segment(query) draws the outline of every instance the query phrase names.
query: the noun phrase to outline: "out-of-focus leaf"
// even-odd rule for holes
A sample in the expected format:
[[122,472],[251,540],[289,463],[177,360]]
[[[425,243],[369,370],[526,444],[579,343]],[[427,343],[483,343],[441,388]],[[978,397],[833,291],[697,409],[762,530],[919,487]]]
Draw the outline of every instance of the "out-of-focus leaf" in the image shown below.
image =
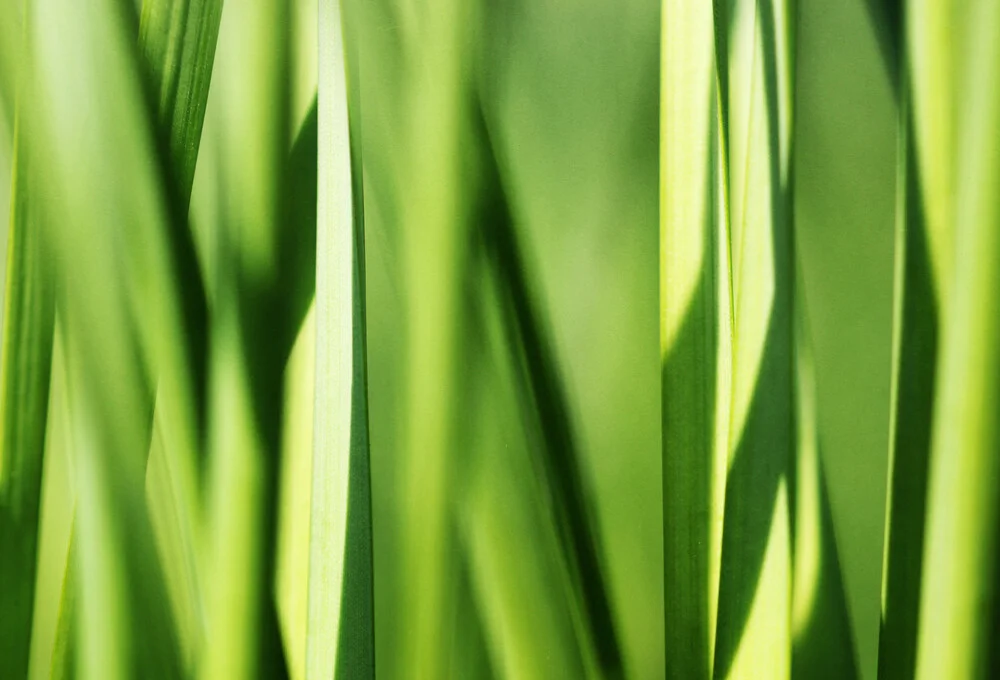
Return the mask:
[[277,286],[280,275],[280,236],[286,215],[283,191],[290,143],[290,9],[287,0],[268,0],[254,3],[228,3],[222,17],[213,78],[218,107],[213,114],[219,133],[215,160],[219,193],[213,316],[209,412],[210,431],[209,512],[210,549],[205,553],[207,638],[212,641],[203,653],[198,674],[204,678],[286,677],[287,673],[274,596],[284,371],[295,331],[289,328],[289,314]]
[[316,253],[316,418],[313,460],[306,674],[310,677],[375,679],[375,657],[373,605],[372,534],[366,365],[364,237],[361,148],[359,131],[360,115],[359,54],[350,30],[351,5],[324,1],[319,6],[319,157]]
[[36,577],[42,479],[54,327],[55,288],[44,245],[41,176],[36,173],[21,139],[26,127],[19,124],[16,129],[3,322],[2,389],[0,396],[0,541],[4,555],[0,565],[0,676],[23,677],[27,674]]
[[797,447],[792,478],[793,518],[793,543],[792,648],[791,677],[800,680],[854,680],[859,676],[844,586],[820,449],[814,364],[806,320],[804,295],[796,294],[796,361]]
[[450,502],[451,467],[455,458],[454,427],[460,413],[455,383],[459,375],[456,359],[463,316],[460,302],[462,261],[467,241],[468,199],[462,189],[462,130],[465,124],[463,76],[468,3],[452,0],[423,0],[407,6],[402,29],[410,31],[406,45],[412,69],[401,96],[409,146],[398,156],[408,183],[400,188],[398,238],[401,258],[407,346],[404,407],[400,415],[405,438],[399,468],[404,483],[400,493],[402,543],[400,550],[401,597],[399,626],[408,633],[400,641],[403,672],[417,677],[446,678],[448,630],[457,623],[449,616],[453,591],[448,579],[455,569],[449,547],[451,539]]
[[[967,39],[961,43],[950,35],[941,35],[944,48],[951,48],[956,70],[964,74],[950,93],[937,91],[928,96],[949,97],[943,106],[955,107],[954,165],[943,169],[955,190],[946,223],[953,228],[954,261],[949,284],[938,288],[947,296],[946,323],[941,325],[939,358],[936,377],[919,616],[915,677],[924,680],[943,677],[972,680],[996,677],[1000,667],[1000,654],[997,649],[997,609],[1000,544],[1000,434],[997,417],[1000,408],[1000,212],[1000,152],[994,142],[1000,120],[1000,4],[980,1],[954,13],[957,31]],[[943,105],[936,99],[930,106]]]
[[186,393],[179,304],[167,233],[164,200],[154,161],[153,132],[145,112],[140,74],[131,58],[133,39],[116,3],[98,2],[92,6],[58,0],[46,0],[32,4],[31,39],[35,51],[34,162],[45,162],[47,173],[61,190],[51,194],[53,265],[60,274],[58,305],[65,332],[69,401],[78,499],[76,564],[79,578],[78,673],[83,678],[175,677],[185,669],[155,548],[143,491],[152,411],[150,376],[162,366],[171,366],[165,381],[180,394]]
[[465,399],[470,415],[463,435],[470,449],[459,506],[458,526],[468,561],[469,577],[482,624],[493,673],[483,673],[483,677],[512,677],[535,679],[566,676],[584,678],[600,677],[595,655],[586,637],[586,621],[579,619],[581,611],[560,546],[555,514],[546,508],[544,487],[535,483],[531,448],[541,445],[531,427],[525,428],[534,405],[521,403],[515,356],[509,347],[514,331],[503,314],[503,282],[495,269],[477,257],[470,265],[470,278],[476,285],[476,332],[469,340]]
[[66,379],[65,355],[58,322],[54,333],[50,395],[49,399],[39,535],[37,585],[34,592],[30,659],[27,677],[33,680],[60,680],[73,677],[74,622],[77,594],[75,563],[76,491],[73,478],[71,427]]

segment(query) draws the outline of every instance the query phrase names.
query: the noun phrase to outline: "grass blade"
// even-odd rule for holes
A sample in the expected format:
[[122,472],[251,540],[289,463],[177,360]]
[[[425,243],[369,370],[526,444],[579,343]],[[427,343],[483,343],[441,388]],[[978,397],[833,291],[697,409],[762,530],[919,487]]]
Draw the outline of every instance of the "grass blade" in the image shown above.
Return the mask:
[[[791,558],[789,472],[795,445],[792,302],[794,247],[790,194],[792,110],[791,87],[794,19],[789,2],[762,0],[750,9],[734,11],[738,37],[752,21],[752,43],[741,49],[735,40],[729,64],[741,54],[752,56],[749,74],[730,68],[730,91],[745,94],[731,97],[729,132],[747,129],[745,140],[731,145],[735,168],[745,152],[745,171],[731,173],[735,304],[733,376],[729,471],[726,489],[718,617],[713,674],[716,678],[764,677],[787,678],[790,672]],[[739,117],[747,110],[747,122]]]
[[558,534],[555,514],[546,509],[544,485],[538,484],[532,456],[533,433],[525,427],[525,414],[535,407],[522,401],[515,355],[508,346],[513,332],[503,314],[502,279],[497,269],[476,258],[469,268],[477,284],[476,332],[468,350],[471,369],[466,400],[471,414],[467,434],[471,455],[460,501],[459,527],[468,559],[470,579],[493,671],[477,677],[545,678],[567,676],[583,678],[601,677],[580,613],[579,593],[573,590]]
[[600,672],[611,679],[623,674],[623,661],[602,564],[601,543],[593,516],[593,495],[582,470],[580,454],[554,349],[538,306],[532,271],[522,253],[496,159],[483,119],[481,144],[484,161],[481,196],[482,226],[488,251],[500,285],[505,326],[513,356],[513,365],[524,399],[530,406],[530,420],[536,424],[542,440],[536,448],[533,460],[546,505],[552,508],[562,559],[565,563],[574,601],[580,609],[581,635],[592,645]]
[[731,318],[728,219],[726,210],[720,105],[715,65],[715,34],[712,7],[705,2],[666,1],[663,8],[663,77],[661,136],[661,332],[663,433],[665,610],[666,614],[666,665],[668,678],[711,678],[721,552],[723,505],[728,448]]
[[948,2],[919,2],[905,7],[902,52],[907,63],[899,84],[900,100],[899,150],[897,160],[897,209],[893,356],[889,464],[882,602],[882,622],[879,643],[879,679],[910,678],[914,676],[924,547],[928,470],[941,328],[945,326],[952,253],[951,233],[953,144],[953,67]]
[[73,665],[75,629],[72,624],[75,620],[77,577],[74,567],[76,560],[76,510],[77,502],[72,461],[72,437],[62,333],[57,320],[54,336],[43,479],[37,584],[34,594],[34,614],[32,618],[30,659],[27,677],[33,680],[60,680],[74,677]]
[[319,7],[319,176],[316,271],[317,329],[315,428],[313,463],[306,673],[310,677],[375,678],[374,621],[365,323],[364,232],[360,136],[358,132],[359,112],[358,52],[348,31],[351,6],[329,1]]
[[957,188],[949,224],[954,225],[954,266],[947,306],[947,323],[942,326],[930,465],[916,669],[917,679],[945,677],[966,679],[995,677],[1000,667],[1000,656],[996,648],[998,555],[1000,535],[1000,494],[997,483],[1000,472],[1000,433],[996,417],[1000,403],[1000,293],[1000,202],[995,191],[1000,179],[1000,154],[992,140],[1000,124],[1000,9],[994,2],[973,3],[964,13],[966,42],[953,41],[956,62],[966,76],[954,90],[957,130],[953,186]]
[[27,675],[36,577],[41,494],[54,323],[55,290],[44,245],[39,179],[28,161],[27,149],[21,148],[22,123],[16,124],[3,332],[2,370],[3,382],[0,398],[0,542],[4,547],[4,557],[0,562],[0,609],[3,613],[0,629],[0,676],[23,677]]
[[404,156],[409,181],[400,200],[399,239],[403,260],[407,347],[404,408],[405,443],[400,466],[403,483],[401,507],[402,522],[401,573],[403,577],[402,628],[408,632],[401,651],[405,672],[416,677],[446,678],[448,630],[456,624],[450,616],[454,591],[448,579],[455,571],[449,503],[457,407],[457,366],[455,361],[463,320],[460,302],[462,260],[467,239],[467,206],[460,188],[463,168],[460,162],[463,119],[463,55],[467,3],[449,0],[414,3],[404,15],[403,29],[412,31],[419,25],[420,33],[410,33],[414,69],[403,93],[406,109],[407,138],[413,141],[412,152]]
[[179,192],[179,205],[188,206],[207,102],[222,9],[222,0],[148,0],[143,2],[140,26],[140,45],[153,88],[159,125],[169,138],[168,146]]
[[287,212],[283,194],[290,142],[290,5],[284,0],[228,4],[222,18],[214,78],[218,100],[220,228],[217,233],[215,302],[213,312],[209,414],[212,458],[208,484],[211,546],[205,558],[210,593],[205,606],[209,644],[198,672],[203,678],[285,677],[287,673],[273,589],[276,570],[278,492],[280,488],[281,423],[285,366],[294,337],[277,283],[280,279],[279,233]]

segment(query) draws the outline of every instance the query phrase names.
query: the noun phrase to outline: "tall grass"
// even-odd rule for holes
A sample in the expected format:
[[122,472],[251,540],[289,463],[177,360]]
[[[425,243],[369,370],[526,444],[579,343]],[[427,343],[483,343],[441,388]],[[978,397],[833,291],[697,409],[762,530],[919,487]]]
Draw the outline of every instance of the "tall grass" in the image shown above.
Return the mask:
[[[0,158],[10,177],[0,390],[0,676],[15,678],[687,678],[986,678],[996,674],[997,596],[998,354],[1000,10],[987,0],[850,0],[870,23],[850,39],[895,100],[894,116],[857,132],[841,124],[837,88],[860,79],[851,69],[816,83],[824,45],[802,16],[841,16],[815,0],[582,0],[578,3],[415,1],[21,0],[0,11]],[[875,293],[895,304],[853,367],[883,364],[887,399],[847,384],[831,348],[852,337]],[[834,243],[886,274],[884,290],[870,291],[864,277],[831,277],[805,244]],[[897,181],[860,186],[864,161],[844,150],[893,125],[876,153],[896,156]],[[871,228],[896,240],[895,259],[864,251],[858,214],[894,193],[896,218]],[[881,604],[857,575],[880,567],[862,526],[884,524]],[[885,470],[886,497],[869,498],[845,471]],[[803,207],[836,213],[837,229],[821,239]],[[863,426],[881,432],[888,445],[874,453],[861,449]],[[860,403],[874,414],[844,426]],[[833,310],[831,289],[854,306]],[[841,194],[866,205],[836,205]]]

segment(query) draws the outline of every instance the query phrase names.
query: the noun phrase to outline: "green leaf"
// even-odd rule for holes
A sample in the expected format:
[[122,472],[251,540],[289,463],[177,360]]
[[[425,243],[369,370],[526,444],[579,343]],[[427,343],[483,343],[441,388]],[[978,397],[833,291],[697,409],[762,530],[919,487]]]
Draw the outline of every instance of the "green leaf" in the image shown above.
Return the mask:
[[1000,5],[981,1],[955,12],[958,33],[966,38],[964,43],[945,35],[943,44],[952,50],[956,70],[964,75],[951,92],[955,126],[954,165],[946,169],[955,190],[947,223],[954,229],[954,261],[947,293],[947,322],[942,325],[934,405],[918,637],[916,656],[916,678],[983,679],[996,676],[1000,661],[996,647],[998,580],[1000,572],[1000,430],[996,416],[1000,407],[1000,238],[1000,204],[996,191],[1000,178],[1000,153],[993,142],[1000,125]]
[[57,320],[54,334],[50,394],[48,413],[39,534],[37,583],[34,593],[30,659],[27,677],[33,680],[57,680],[74,677],[73,669],[77,576],[74,566],[76,559],[76,516],[77,496],[73,478],[71,425],[66,378],[65,352],[61,329]]
[[456,0],[421,0],[408,12],[400,30],[410,31],[407,58],[412,66],[401,95],[409,151],[398,156],[407,184],[400,187],[398,241],[401,257],[406,346],[405,394],[400,416],[404,439],[399,461],[401,532],[399,567],[401,576],[400,627],[407,632],[400,642],[401,663],[406,672],[416,677],[445,678],[447,671],[447,640],[456,623],[450,615],[454,590],[449,581],[453,571],[450,470],[456,458],[454,425],[459,417],[457,356],[463,319],[461,276],[468,239],[468,198],[462,190],[462,134],[467,92],[463,88],[464,30],[470,5]]
[[295,334],[278,283],[280,276],[280,236],[287,213],[284,194],[290,139],[290,8],[287,0],[269,0],[260,3],[229,3],[222,17],[214,78],[218,135],[215,162],[220,195],[215,265],[215,284],[209,368],[209,420],[210,464],[208,486],[210,548],[205,552],[207,645],[198,670],[202,678],[284,677],[287,673],[273,589],[276,572],[278,497],[280,487],[282,410],[285,366]]
[[820,446],[814,363],[812,356],[803,293],[796,296],[796,332],[795,336],[796,366],[797,442],[792,481],[793,516],[792,677],[803,679],[851,680],[859,677],[853,639]]
[[55,287],[43,241],[40,176],[28,159],[29,155],[22,138],[25,126],[18,124],[15,131],[15,141],[3,332],[2,369],[3,382],[0,394],[0,544],[5,547],[0,565],[0,676],[23,677],[27,674],[36,576],[41,492],[54,327]]
[[668,678],[711,678],[719,582],[725,481],[728,456],[731,365],[731,282],[723,139],[716,70],[716,41],[712,7],[703,1],[667,0],[663,6],[661,141],[660,279],[663,434],[664,576],[666,624],[666,666]]
[[375,679],[371,505],[366,364],[364,238],[361,149],[358,128],[360,112],[359,54],[349,30],[352,7],[336,2],[321,2],[319,9],[319,160],[316,253],[316,418],[313,461],[306,672],[308,677]]
[[[56,0],[34,4],[32,41],[36,49],[33,161],[43,163],[58,192],[50,193],[52,262],[60,277],[58,305],[65,330],[69,401],[78,500],[76,565],[79,579],[78,672],[81,677],[177,677],[185,668],[168,604],[163,576],[155,551],[144,491],[153,394],[149,378],[163,366],[182,369],[179,306],[167,234],[165,202],[155,167],[153,133],[144,109],[140,74],[131,58],[133,38],[116,5],[109,2],[87,7]],[[166,381],[179,394],[186,394],[184,370],[170,370]]]
[[918,619],[926,534],[925,523],[933,415],[936,399],[941,330],[947,326],[953,261],[954,159],[954,131],[956,66],[951,25],[957,14],[950,1],[917,3],[907,8],[904,40],[906,65],[900,85],[899,148],[897,158],[897,205],[893,361],[885,551],[883,568],[882,623],[879,644],[879,677],[885,680],[914,677]]
[[594,517],[593,493],[585,474],[567,397],[555,350],[538,303],[537,279],[522,249],[502,180],[499,162],[488,133],[485,118],[481,117],[478,132],[482,185],[479,192],[479,219],[485,244],[498,281],[504,325],[508,335],[507,344],[512,353],[512,367],[528,410],[526,415],[540,436],[540,441],[531,450],[536,477],[545,505],[552,508],[561,558],[564,562],[581,630],[582,644],[592,646],[597,666],[605,677],[616,678],[623,674],[622,654],[616,629],[603,561],[600,537]]
[[[222,10],[222,0],[150,0],[143,3],[139,32],[139,46],[147,82],[153,100],[150,115],[155,121],[160,152],[157,156],[168,201],[171,248],[179,276],[185,340],[194,386],[199,428],[204,414],[208,314],[206,292],[188,219],[194,173],[201,140]],[[178,452],[169,451],[168,455],[195,455],[200,452]],[[163,398],[172,399],[178,396],[167,393]],[[174,429],[169,422],[164,427]]]
[[729,467],[726,488],[718,614],[713,673],[714,678],[789,677],[790,671],[791,556],[789,474],[795,447],[793,340],[793,227],[790,197],[790,155],[793,113],[791,92],[794,17],[790,3],[766,1],[736,4],[729,62],[731,159],[730,173],[734,298],[733,365]]
[[222,0],[147,0],[142,3],[140,30],[140,47],[147,66],[156,106],[158,123],[169,139],[168,146],[178,187],[179,203],[185,210],[189,201],[204,120],[222,9]]
[[461,441],[471,452],[463,468],[457,523],[479,618],[463,622],[462,627],[482,626],[492,672],[483,671],[478,677],[515,677],[536,680],[563,676],[583,678],[601,677],[590,641],[575,587],[560,546],[556,514],[545,499],[547,489],[537,482],[534,423],[526,428],[524,415],[534,407],[523,403],[516,353],[510,350],[512,329],[505,318],[502,275],[487,261],[477,258],[470,263],[476,294],[475,329],[468,341],[468,370],[465,380],[464,402],[468,413]]

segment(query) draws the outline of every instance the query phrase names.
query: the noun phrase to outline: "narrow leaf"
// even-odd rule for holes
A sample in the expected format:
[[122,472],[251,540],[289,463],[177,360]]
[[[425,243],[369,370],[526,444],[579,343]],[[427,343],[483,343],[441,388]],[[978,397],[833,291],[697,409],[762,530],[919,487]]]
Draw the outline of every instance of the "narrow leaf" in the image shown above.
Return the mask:
[[351,5],[324,1],[319,5],[319,162],[316,255],[316,412],[313,463],[306,673],[311,678],[375,679],[371,506],[365,333],[364,234],[361,151],[359,131],[359,54],[348,31]]
[[27,673],[36,576],[42,478],[54,326],[55,289],[44,246],[40,190],[34,188],[40,179],[29,162],[27,149],[21,148],[24,128],[20,123],[16,128],[4,316],[0,408],[0,543],[5,555],[0,564],[0,676],[24,677]]
[[663,439],[664,560],[666,631],[666,666],[668,678],[711,678],[715,635],[729,426],[731,339],[730,267],[722,149],[723,135],[715,65],[716,41],[712,9],[709,3],[669,0],[663,4],[662,72],[660,266]]
[[897,205],[893,361],[885,551],[883,568],[882,617],[879,645],[879,677],[883,680],[914,677],[923,563],[929,461],[941,330],[947,325],[953,254],[953,231],[955,72],[951,25],[954,12],[951,1],[923,0],[905,6],[902,53],[906,63],[900,81],[899,149],[897,156]]
[[[791,655],[791,556],[789,474],[795,447],[793,331],[794,244],[790,184],[794,15],[791,2],[763,0],[755,3],[737,3],[730,66],[730,111],[732,208],[731,213],[735,292],[732,395],[729,470],[726,488],[718,615],[713,678],[789,678]],[[743,54],[751,65],[746,71],[732,67]],[[736,170],[744,157],[743,171]]]
[[919,680],[944,677],[973,680],[995,677],[1000,669],[1000,655],[996,649],[998,581],[1000,562],[1000,432],[997,419],[1000,400],[1000,204],[995,190],[1000,183],[1000,155],[994,142],[1000,120],[1000,6],[993,2],[972,3],[964,14],[967,43],[952,42],[956,62],[965,75],[953,93],[957,128],[953,185],[956,189],[949,223],[954,225],[954,266],[947,307],[947,323],[942,326],[930,464],[916,669]]

